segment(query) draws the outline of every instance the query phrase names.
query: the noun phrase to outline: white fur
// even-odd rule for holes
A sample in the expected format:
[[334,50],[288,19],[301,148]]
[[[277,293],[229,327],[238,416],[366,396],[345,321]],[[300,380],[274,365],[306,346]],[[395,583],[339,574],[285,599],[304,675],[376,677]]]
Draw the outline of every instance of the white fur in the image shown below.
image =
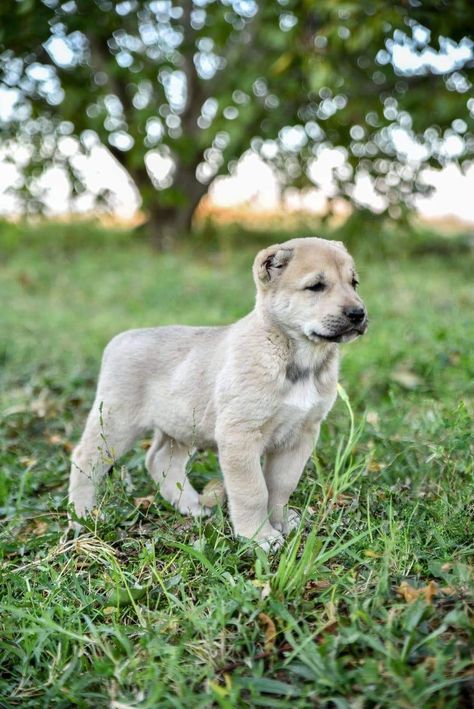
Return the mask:
[[[308,324],[322,332],[347,304],[361,301],[348,286],[354,264],[345,250],[319,238],[295,239],[259,252],[253,265],[258,297],[253,311],[231,326],[208,328],[178,326],[129,331],[115,337],[105,349],[96,397],[82,437],[72,456],[69,497],[77,515],[84,516],[96,503],[96,488],[107,469],[134,444],[137,438],[152,430],[155,436],[145,462],[163,496],[181,512],[198,515],[207,514],[186,475],[187,458],[194,449],[208,447],[218,449],[235,534],[255,539],[268,549],[279,545],[291,525],[286,507],[319,434],[319,427],[335,401],[338,372],[338,346],[306,334]],[[335,283],[324,299],[306,290],[304,283],[322,271]],[[260,462],[262,454],[266,456],[263,470]]]
[[320,397],[317,391],[313,377],[299,381],[292,385],[287,395],[283,398],[282,405],[285,407],[294,408],[302,412],[307,412],[318,404]]

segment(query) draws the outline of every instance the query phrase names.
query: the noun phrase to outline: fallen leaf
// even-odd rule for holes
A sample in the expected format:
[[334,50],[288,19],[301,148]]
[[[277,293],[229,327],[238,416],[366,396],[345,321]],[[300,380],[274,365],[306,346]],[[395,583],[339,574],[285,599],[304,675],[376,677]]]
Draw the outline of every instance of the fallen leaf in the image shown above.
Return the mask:
[[31,288],[33,284],[33,280],[29,274],[24,272],[21,272],[17,274],[16,278],[18,282],[21,285],[26,289],[27,289]]
[[258,617],[261,625],[265,626],[264,644],[264,648],[265,652],[269,653],[273,648],[275,644],[276,638],[277,633],[275,624],[273,620],[265,613],[261,612]]
[[406,582],[402,582],[397,589],[397,593],[407,602],[414,602],[420,595],[420,591],[411,586]]
[[433,598],[436,594],[438,589],[436,582],[430,581],[428,585],[417,589],[404,580],[397,589],[397,592],[406,602],[411,603],[415,601],[422,596],[425,598],[426,602],[431,604]]
[[142,497],[138,497],[134,498],[134,502],[135,506],[139,509],[148,510],[155,500],[155,495],[147,495],[149,496]]
[[352,497],[351,496],[347,494],[341,493],[342,494],[338,495],[335,501],[335,505],[338,507],[346,507],[350,505],[352,501]]
[[428,656],[424,659],[423,663],[428,671],[430,672],[434,672],[436,670],[438,662],[437,663],[437,658],[434,656]]
[[375,559],[383,557],[382,556],[382,554],[380,554],[370,549],[366,549],[365,551],[364,549],[364,556],[366,557]]
[[44,535],[48,531],[49,527],[48,523],[43,519],[37,519],[30,519],[21,529],[18,535],[18,539],[24,541],[31,539],[32,535],[39,537]]
[[333,621],[325,625],[321,631],[315,638],[316,642],[320,644],[325,641],[327,635],[336,635],[339,629],[338,621]]
[[439,590],[445,595],[455,595],[457,590],[450,586],[444,586],[446,587],[443,587]]
[[353,498],[349,495],[344,493],[340,493],[340,494],[336,496],[336,492],[332,486],[329,486],[327,492],[327,498],[334,501],[335,506],[339,507],[343,507],[348,506],[351,502]]
[[318,580],[311,580],[307,583],[305,589],[313,591],[321,591],[325,590],[331,586],[331,582],[327,579],[322,579]]
[[374,460],[372,460],[368,463],[367,470],[369,472],[374,473],[379,472],[385,468],[386,466]]
[[431,603],[433,598],[436,594],[438,589],[436,582],[432,580],[433,581],[430,581],[428,585],[422,589],[423,595],[425,596],[425,600],[429,603]]
[[48,525],[44,520],[36,519],[34,521],[34,526],[32,530],[32,533],[36,536],[40,536],[44,535],[47,531],[48,529]]
[[48,442],[52,445],[58,445],[63,447],[66,452],[72,452],[74,445],[70,442],[64,439],[61,435],[57,434],[52,434],[47,437]]

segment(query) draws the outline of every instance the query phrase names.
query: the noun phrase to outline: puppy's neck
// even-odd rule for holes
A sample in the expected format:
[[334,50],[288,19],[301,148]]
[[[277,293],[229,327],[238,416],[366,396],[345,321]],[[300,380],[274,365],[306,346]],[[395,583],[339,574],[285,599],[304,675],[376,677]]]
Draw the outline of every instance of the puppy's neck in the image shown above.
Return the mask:
[[278,323],[273,320],[266,311],[257,305],[253,313],[260,322],[260,326],[264,329],[268,341],[278,348],[287,372],[287,379],[295,382],[328,369],[329,365],[339,358],[339,349],[337,343],[323,342],[312,342],[302,335],[298,336],[289,333],[281,328]]
[[291,379],[292,374],[302,376],[307,372],[313,373],[317,375],[328,367],[333,360],[338,358],[338,346],[334,343],[315,343],[310,341],[298,340],[290,340],[290,353],[287,369],[287,376]]

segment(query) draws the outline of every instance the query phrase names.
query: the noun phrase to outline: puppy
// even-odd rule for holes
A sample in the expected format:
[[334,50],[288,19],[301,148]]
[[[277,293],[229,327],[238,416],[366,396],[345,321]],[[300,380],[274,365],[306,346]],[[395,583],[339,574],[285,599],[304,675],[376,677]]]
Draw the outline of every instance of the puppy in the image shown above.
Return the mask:
[[96,487],[113,462],[127,452],[138,438],[152,430],[155,434],[145,463],[162,496],[181,512],[196,515],[209,514],[186,476],[186,463],[195,448],[217,449],[235,535],[254,539],[266,549],[280,546],[284,535],[298,524],[298,515],[288,512],[287,505],[317,440],[321,423],[335,403],[338,374],[338,344],[352,341],[367,331],[366,309],[356,290],[358,282],[353,260],[342,243],[311,237],[290,240],[258,252],[252,269],[257,291],[254,310],[236,323],[220,327],[171,326],[127,331],[115,337],[105,349],[96,397],[79,445],[73,451],[68,500],[80,518],[96,504]]

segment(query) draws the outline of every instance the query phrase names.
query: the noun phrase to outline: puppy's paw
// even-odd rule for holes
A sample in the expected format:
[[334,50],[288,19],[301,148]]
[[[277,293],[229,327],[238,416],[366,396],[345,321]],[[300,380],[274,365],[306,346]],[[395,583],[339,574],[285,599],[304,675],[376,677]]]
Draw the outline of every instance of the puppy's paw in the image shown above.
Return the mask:
[[264,529],[260,529],[257,533],[253,534],[249,533],[237,533],[237,536],[241,537],[243,540],[257,546],[257,545],[267,553],[271,553],[276,551],[284,544],[284,538],[282,534],[271,525],[266,525]]
[[275,530],[275,533],[261,538],[256,539],[256,542],[261,549],[267,554],[276,552],[281,548],[284,543],[284,537],[279,531]]
[[65,532],[66,536],[72,537],[76,538],[81,533],[88,532],[97,520],[104,520],[105,517],[98,507],[86,508],[79,511],[70,504],[68,511],[68,523]]
[[60,543],[63,544],[68,541],[77,539],[81,534],[87,531],[82,524],[78,521],[68,516],[68,522],[61,535],[60,539]]
[[177,488],[172,491],[161,490],[162,496],[176,508],[181,514],[188,515],[195,517],[205,517],[210,515],[212,511],[210,508],[201,503],[199,495],[193,488],[189,489],[189,488],[181,490]]
[[183,514],[192,516],[197,518],[202,517],[206,517],[212,514],[212,509],[203,505],[199,501],[196,503],[190,504],[185,507],[181,505],[178,507],[179,511]]
[[284,535],[288,534],[299,527],[301,520],[301,516],[294,510],[288,509],[286,514],[284,520],[278,522],[272,521],[272,525],[279,531]]
[[69,533],[73,533],[76,537],[84,528],[84,526],[78,521],[70,518],[68,521],[67,530],[65,530]]

